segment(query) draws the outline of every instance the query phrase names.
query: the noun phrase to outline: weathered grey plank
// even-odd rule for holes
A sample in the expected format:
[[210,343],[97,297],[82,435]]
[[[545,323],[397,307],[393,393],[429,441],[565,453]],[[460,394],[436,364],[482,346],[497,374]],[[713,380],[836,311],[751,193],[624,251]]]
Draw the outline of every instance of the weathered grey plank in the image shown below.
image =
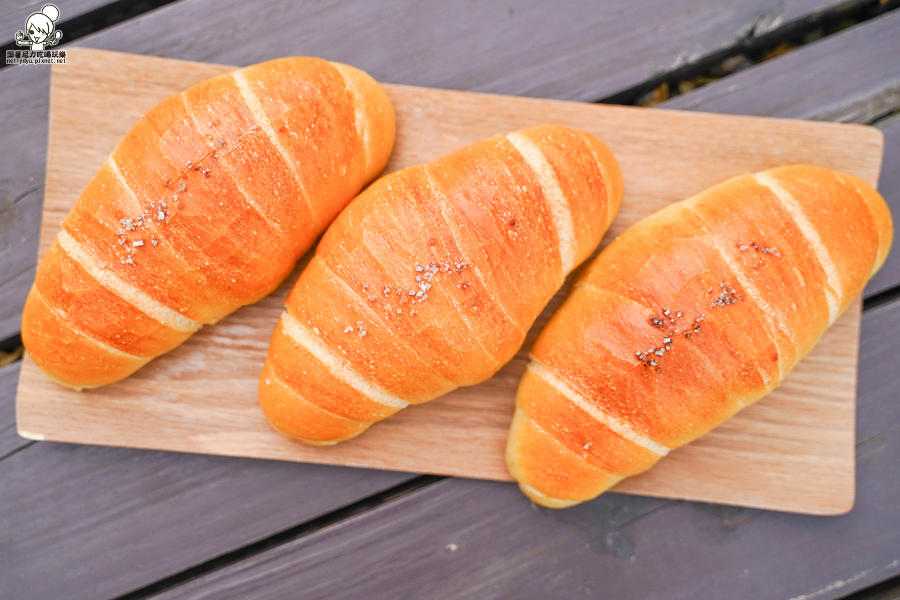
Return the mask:
[[69,445],[44,442],[31,446],[0,463],[0,598],[30,599],[112,597],[313,518],[412,478],[408,474],[342,469],[268,461]]
[[[576,100],[596,100],[623,91],[669,71],[698,61],[757,34],[769,33],[820,11],[861,2],[834,0],[726,0],[713,3],[700,0],[645,0],[638,2],[617,1],[598,4],[567,0],[553,3],[519,0],[503,3],[429,0],[412,4],[399,0],[379,2],[297,3],[274,0],[254,1],[193,0],[172,5],[83,41],[86,46],[241,65],[290,54],[309,54],[352,63],[384,81],[435,87]],[[203,23],[204,34],[198,35],[174,24]]]
[[0,156],[0,341],[16,335],[20,329],[22,307],[34,277],[34,264],[36,259],[46,155],[49,78],[49,68],[41,64],[6,68],[0,74],[0,120],[3,124],[3,152]]
[[900,61],[892,60],[900,51],[900,11],[894,11],[790,52],[666,102],[666,107],[710,112],[863,123],[869,123],[881,116],[900,108]]
[[[733,75],[666,102],[663,107],[733,114],[747,114],[779,117],[869,123],[883,115],[900,109],[900,60],[894,59],[900,55],[900,9]],[[900,215],[900,122],[890,119],[881,126],[885,134],[885,156],[879,188],[896,216]],[[900,285],[900,253],[895,250],[864,292],[867,297]]]
[[[33,13],[41,11],[42,7],[48,3],[46,0],[20,0],[15,2],[9,1],[3,2],[0,6],[0,46],[13,43],[16,30],[25,30],[25,23],[28,17]],[[60,14],[56,24],[58,28],[60,24],[108,4],[112,0],[54,0],[53,3],[59,8]],[[65,27],[61,29],[65,37]]]
[[857,592],[852,595],[845,598],[842,600],[896,600],[900,599],[900,579],[894,578],[877,585]]
[[535,508],[512,485],[450,479],[325,530],[311,534],[168,591],[157,598],[291,598],[304,589],[304,598],[365,598],[426,597],[446,599],[541,598],[573,598],[578,597],[662,599],[722,598],[737,599],[780,598],[834,599],[900,572],[900,482],[895,474],[900,455],[900,405],[896,402],[894,357],[900,350],[900,303],[867,312],[863,319],[858,434],[858,495],[855,510],[841,517],[814,517],[693,503],[607,495],[575,508],[559,511]]
[[[895,227],[900,229],[900,115],[876,124],[884,132],[885,140],[884,160],[878,189],[886,199],[890,205],[895,222]],[[865,291],[867,297],[896,287],[900,282],[900,252],[895,247],[882,268],[868,284]],[[896,241],[900,236],[895,236]]]
[[13,363],[0,368],[0,459],[29,443],[29,441],[17,435],[15,421],[15,396],[19,373],[20,362]]

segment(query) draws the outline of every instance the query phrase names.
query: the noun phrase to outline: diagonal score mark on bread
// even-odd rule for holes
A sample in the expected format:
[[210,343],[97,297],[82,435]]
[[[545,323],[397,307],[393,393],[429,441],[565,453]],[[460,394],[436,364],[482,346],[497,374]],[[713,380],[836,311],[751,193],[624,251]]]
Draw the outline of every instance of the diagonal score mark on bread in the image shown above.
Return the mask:
[[251,88],[244,75],[239,70],[230,74],[248,108],[254,116],[258,124],[268,137],[287,165],[299,188],[303,192],[303,196],[313,216],[313,221],[318,223],[318,215],[309,197],[307,189],[290,155],[279,139],[270,122],[266,118],[261,103]]
[[356,131],[362,141],[365,152],[365,172],[368,173],[372,165],[371,156],[371,149],[372,125],[366,116],[363,110],[364,96],[358,86],[350,68],[345,64],[334,62],[329,63],[337,69],[343,78],[346,86],[353,99],[354,105],[354,123]]
[[[452,210],[448,204],[442,204],[440,207],[441,216],[448,232],[457,245],[461,245],[459,240],[460,238],[457,226],[453,220],[448,217],[448,212]],[[509,320],[512,324],[524,334],[525,332],[517,321],[512,316],[500,295],[496,295],[492,300],[500,310]],[[485,289],[490,289],[486,278],[479,265],[473,264],[472,269],[481,286]]]
[[409,404],[372,383],[355,370],[344,360],[332,352],[325,343],[308,330],[294,317],[289,313],[285,311],[282,316],[282,323],[286,334],[296,343],[303,347],[320,361],[336,377],[354,389],[373,401],[386,406],[400,408],[405,408]]
[[596,420],[627,440],[652,452],[661,457],[667,455],[671,449],[641,434],[629,425],[596,406],[574,389],[566,382],[533,357],[527,369],[542,379],[558,391],[570,401]]
[[[486,355],[496,361],[497,359],[481,342],[477,332],[452,294],[447,297],[469,330],[472,332],[473,338]],[[454,244],[458,247],[462,246],[458,233],[451,220],[446,218],[449,204],[445,202],[440,207],[440,214],[444,226]],[[436,184],[434,176],[429,165],[423,165],[422,174],[436,198],[441,195]],[[488,299],[491,303],[497,306],[513,327],[525,333],[503,305],[499,296]],[[484,289],[489,289],[483,276],[476,264],[472,268]]]
[[[319,256],[314,256],[312,260],[318,262],[330,277],[335,286],[339,287],[347,294],[352,297],[359,297],[361,301],[366,301],[345,280],[332,270],[327,261],[323,260]],[[390,324],[382,318],[378,311],[373,311],[373,317],[376,321],[377,326],[387,331],[391,330]],[[417,351],[415,345],[411,345],[407,347],[415,356],[419,364],[423,365],[422,368],[427,368],[428,362]],[[459,386],[450,381],[432,369],[431,375],[438,377],[442,382],[451,385],[453,389]]]
[[120,277],[110,270],[102,268],[99,262],[92,256],[65,230],[61,230],[56,238],[64,251],[99,283],[114,292],[120,297],[139,310],[162,324],[181,332],[196,332],[201,328],[202,324],[188,318],[157,301],[135,286]]
[[803,211],[800,205],[793,197],[777,180],[767,173],[761,172],[754,175],[756,181],[771,191],[788,212],[812,248],[815,255],[826,274],[827,282],[825,293],[829,310],[829,325],[833,324],[839,315],[841,299],[843,295],[837,269],[821,237]]
[[[70,329],[75,332],[78,336],[90,342],[109,354],[119,357],[143,363],[149,362],[152,357],[140,357],[124,352],[106,344],[89,335],[82,331],[75,328],[70,325]],[[66,314],[58,309],[45,299],[34,286],[31,291],[37,299],[59,318],[66,321]]]
[[132,203],[136,206],[141,206],[142,204],[139,198],[122,173],[112,154],[110,154],[106,161],[117,180],[123,187]]
[[[771,331],[777,330],[788,339],[792,339],[787,326],[781,317],[764,298],[762,293],[750,280],[734,259],[728,253],[720,240],[710,236],[719,258],[726,264],[743,289],[765,316]],[[788,356],[778,336],[772,335],[773,339],[778,351],[778,358],[779,380],[786,375],[785,364]],[[692,199],[687,199],[683,206],[702,219],[702,216],[690,206]],[[770,377],[760,370],[761,375],[768,385]],[[791,359],[793,362],[793,352],[791,352]]]
[[[226,169],[223,172],[227,173],[231,181],[247,203],[259,214],[262,219],[280,233],[283,233],[283,228],[277,221],[272,219],[249,194],[242,185],[238,177],[236,177],[232,171]],[[188,103],[184,93],[178,95],[184,106],[185,113],[189,115],[197,131],[202,131],[200,123],[197,118],[197,116]],[[215,146],[211,140],[207,140],[211,151],[215,151]]]
[[[733,259],[728,254],[720,241],[716,240],[714,246],[720,259],[730,268],[731,272],[744,291],[765,316],[765,321],[771,332],[778,331],[789,339],[791,337],[785,325],[766,300],[758,288],[751,282]],[[771,335],[778,352],[778,359],[777,364],[779,372],[779,380],[783,378],[786,373],[784,364],[787,354],[782,346],[781,339],[776,335]],[[760,370],[760,374],[768,386],[770,378]]]
[[559,239],[559,248],[562,261],[563,274],[568,274],[575,265],[576,249],[576,238],[572,216],[566,199],[549,163],[539,147],[524,135],[518,132],[514,132],[505,136],[521,155],[534,174],[541,187],[548,202]]

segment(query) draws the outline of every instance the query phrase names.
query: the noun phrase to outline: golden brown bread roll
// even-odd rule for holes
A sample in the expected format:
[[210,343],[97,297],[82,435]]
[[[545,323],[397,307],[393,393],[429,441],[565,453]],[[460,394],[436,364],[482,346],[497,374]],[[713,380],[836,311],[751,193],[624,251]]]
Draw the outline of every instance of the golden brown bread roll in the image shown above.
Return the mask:
[[692,441],[773,390],[859,293],[885,260],[892,241],[892,218],[882,197],[859,178],[810,166],[787,166],[731,179],[644,219],[611,243],[587,268],[570,295],[539,336],[517,394],[517,406],[507,446],[507,465],[526,496],[547,507],[565,507],[593,498],[624,478],[648,469],[670,450]]
[[380,179],[350,204],[324,235],[314,257],[287,299],[287,308],[274,334],[259,386],[260,405],[276,430],[311,443],[328,444],[351,438],[409,404],[423,403],[458,387],[487,380],[516,353],[532,323],[572,269],[592,253],[618,209],[622,195],[622,180],[616,160],[602,142],[582,131],[549,124],[493,137],[462,149],[426,165],[410,167]]
[[229,313],[270,293],[290,272],[297,259],[354,195],[384,168],[394,143],[394,111],[385,93],[371,77],[356,68],[315,58],[282,58],[212,78],[158,103],[132,128],[86,187],[41,263],[23,312],[22,342],[35,362],[56,381],[75,388],[98,387],[124,378],[155,357],[179,345],[203,325],[214,323]]

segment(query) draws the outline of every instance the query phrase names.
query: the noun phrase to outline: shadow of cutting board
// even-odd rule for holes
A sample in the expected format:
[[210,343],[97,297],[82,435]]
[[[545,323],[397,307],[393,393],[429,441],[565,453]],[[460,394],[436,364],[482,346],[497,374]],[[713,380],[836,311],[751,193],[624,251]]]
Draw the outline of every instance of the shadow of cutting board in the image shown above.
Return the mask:
[[[155,360],[122,383],[78,393],[52,383],[26,356],[18,390],[18,425],[21,435],[35,439],[313,462],[509,481],[503,454],[517,383],[525,368],[527,351],[550,314],[561,304],[569,282],[541,315],[518,356],[487,383],[456,391],[429,404],[407,408],[354,440],[329,448],[313,448],[284,438],[269,427],[256,403],[256,386],[270,336],[282,310],[283,300],[308,255],[289,280],[268,298],[202,330],[181,347]],[[582,128],[605,140],[619,159],[627,183],[623,207],[603,244],[640,218],[734,175],[787,163],[810,163],[855,174],[874,185],[878,178],[882,148],[882,134],[868,127],[559,102],[387,85],[398,115],[398,137],[388,171],[433,159],[462,146],[494,134],[550,121]],[[617,491],[817,514],[837,514],[850,510],[854,496],[855,391],[860,311],[858,300],[776,391],[700,440],[671,454],[650,471],[619,484]],[[155,102],[231,67],[83,49],[69,49],[67,65],[53,66],[48,162],[40,252],[48,249],[71,205],[121,137]]]

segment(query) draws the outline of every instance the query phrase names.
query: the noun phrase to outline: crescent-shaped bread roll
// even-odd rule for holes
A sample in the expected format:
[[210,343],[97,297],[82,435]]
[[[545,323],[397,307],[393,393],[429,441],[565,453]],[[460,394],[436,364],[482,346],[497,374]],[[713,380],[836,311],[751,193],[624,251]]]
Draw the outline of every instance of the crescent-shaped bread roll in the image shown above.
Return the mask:
[[646,218],[622,234],[589,265],[568,298],[538,338],[517,395],[517,406],[507,446],[507,466],[525,494],[538,504],[559,508],[594,498],[620,480],[646,470],[673,449],[691,442],[774,389],[861,291],[886,258],[892,239],[892,220],[885,201],[857,177],[799,164],[736,177]]
[[604,144],[588,133],[560,126],[545,125],[493,137],[426,164],[407,168],[380,179],[350,204],[324,235],[315,255],[286,301],[287,308],[275,331],[260,381],[259,398],[268,420],[281,432],[313,444],[329,444],[351,438],[407,405],[426,402],[458,387],[486,381],[513,357],[538,314],[562,284],[566,275],[594,250],[620,206],[623,184],[617,162]]
[[205,324],[212,324],[239,307],[254,302],[274,290],[316,238],[362,187],[385,167],[394,142],[394,112],[387,95],[373,79],[359,69],[314,58],[282,58],[214,77],[160,102],[135,124],[94,176],[63,223],[61,231],[40,264],[23,313],[22,338],[30,357],[55,380],[73,388],[95,387],[121,380],[160,354],[175,348]]

